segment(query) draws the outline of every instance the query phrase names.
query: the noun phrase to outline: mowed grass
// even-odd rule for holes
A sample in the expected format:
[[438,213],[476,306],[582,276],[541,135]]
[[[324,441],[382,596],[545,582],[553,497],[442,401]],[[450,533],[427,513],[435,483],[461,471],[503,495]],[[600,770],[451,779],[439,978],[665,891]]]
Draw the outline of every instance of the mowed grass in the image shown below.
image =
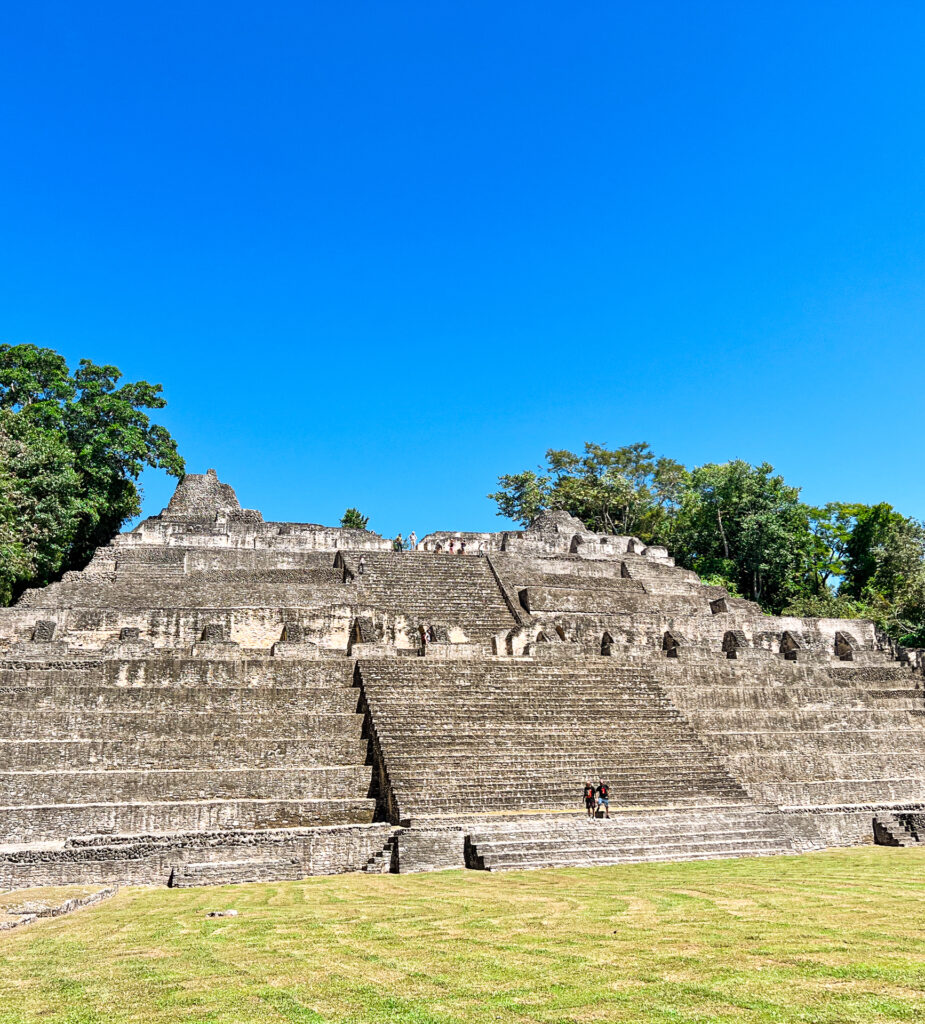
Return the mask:
[[[0,936],[0,1022],[235,1022],[265,1021],[445,1024],[456,1022],[821,1022],[925,1021],[925,850],[865,848],[799,856],[502,874],[462,872],[401,876],[349,875],[285,883],[185,890],[128,889],[96,907]],[[238,917],[207,919],[207,910],[236,908]]]

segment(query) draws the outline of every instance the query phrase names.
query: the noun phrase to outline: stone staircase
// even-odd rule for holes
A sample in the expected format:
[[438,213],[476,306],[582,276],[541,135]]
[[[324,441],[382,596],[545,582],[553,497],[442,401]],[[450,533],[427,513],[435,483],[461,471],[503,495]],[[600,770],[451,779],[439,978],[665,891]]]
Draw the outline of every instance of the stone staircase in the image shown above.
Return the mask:
[[[301,664],[297,686],[291,666],[280,667],[267,659],[262,683],[255,662],[223,665],[223,685],[123,685],[88,681],[101,673],[19,669],[5,674],[0,691],[0,711],[7,726],[0,747],[0,842],[21,843],[101,833],[163,833],[231,827],[246,829],[371,821],[375,802],[368,796],[371,776],[349,661]],[[163,679],[167,666],[152,663],[147,670],[151,680]],[[182,679],[185,669],[174,662],[174,674]],[[110,662],[110,675],[120,674]]]
[[532,808],[558,809],[578,806],[583,782],[603,778],[610,784],[612,806],[674,807],[748,803],[750,798],[697,739],[690,726],[645,670],[604,664],[604,659],[576,659],[567,669],[533,662],[481,661],[477,663],[427,665],[423,660],[360,661],[364,700],[390,790],[393,813],[399,818]]
[[872,806],[925,803],[925,720],[915,712],[923,707],[923,694],[909,668],[883,658],[879,664],[836,663],[795,665],[786,662],[689,664],[681,668],[662,665],[659,678],[678,706],[685,712],[701,739],[722,758],[730,773],[760,801],[787,807]]
[[758,856],[796,852],[781,815],[771,808],[727,807],[651,813],[624,812],[607,819],[533,817],[518,821],[476,823],[470,828],[466,855],[469,866],[491,871],[536,869],[556,867],[585,867],[637,862],[709,859],[725,857]]
[[923,845],[917,832],[907,824],[900,815],[882,811],[874,816],[873,824],[875,841],[880,845],[897,846],[902,847]]
[[365,873],[380,874],[385,874],[390,872],[392,868],[393,852],[400,829],[395,829],[391,833],[381,849],[372,854],[362,869]]
[[[500,630],[512,628],[516,623],[503,597],[486,558],[416,551],[401,552],[367,552],[365,572],[354,577],[356,603],[379,607],[393,613],[400,613],[419,625],[435,624],[460,628],[471,641],[485,641]],[[350,557],[347,565],[355,572],[357,559]]]

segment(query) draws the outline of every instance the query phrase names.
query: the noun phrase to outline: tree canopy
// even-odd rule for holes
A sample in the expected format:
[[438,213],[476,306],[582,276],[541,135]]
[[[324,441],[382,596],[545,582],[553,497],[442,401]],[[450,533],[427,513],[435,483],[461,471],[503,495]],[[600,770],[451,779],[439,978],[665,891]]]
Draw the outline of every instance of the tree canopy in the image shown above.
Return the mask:
[[6,603],[26,587],[45,584],[69,569],[82,568],[96,547],[109,541],[126,520],[141,512],[138,476],[147,465],[181,477],[185,466],[167,429],[152,422],[146,410],[161,410],[166,404],[160,385],[145,382],[122,383],[119,368],[81,360],[73,373],[60,353],[32,345],[0,345],[0,554],[0,602]]
[[547,450],[545,466],[499,477],[499,489],[489,496],[498,504],[498,514],[527,525],[543,510],[566,510],[595,532],[634,535],[646,542],[667,545],[681,566],[696,570],[706,582],[725,586],[731,593],[757,601],[766,612],[839,617],[869,617],[898,642],[925,645],[925,526],[884,504],[868,505],[836,501],[817,508],[801,502],[799,488],[789,484],[767,463],[756,465],[740,460],[688,469],[674,460],[656,455],[648,444],[637,443],[617,448],[587,443],[582,454],[553,449]]

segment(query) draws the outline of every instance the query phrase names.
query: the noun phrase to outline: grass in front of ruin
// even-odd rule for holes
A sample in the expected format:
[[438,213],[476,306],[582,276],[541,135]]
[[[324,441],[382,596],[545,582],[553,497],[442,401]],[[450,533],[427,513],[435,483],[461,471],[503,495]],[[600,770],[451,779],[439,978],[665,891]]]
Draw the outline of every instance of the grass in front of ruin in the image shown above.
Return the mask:
[[[785,857],[501,874],[462,872],[401,876],[350,875],[284,883],[184,890],[126,889],[97,907],[18,929],[0,937],[0,1021],[84,1024],[130,1022],[340,1022],[404,1024],[633,1021],[698,1022],[862,1022],[922,1020],[925,1004],[925,850],[867,848]],[[207,910],[236,908],[240,916],[208,920]]]

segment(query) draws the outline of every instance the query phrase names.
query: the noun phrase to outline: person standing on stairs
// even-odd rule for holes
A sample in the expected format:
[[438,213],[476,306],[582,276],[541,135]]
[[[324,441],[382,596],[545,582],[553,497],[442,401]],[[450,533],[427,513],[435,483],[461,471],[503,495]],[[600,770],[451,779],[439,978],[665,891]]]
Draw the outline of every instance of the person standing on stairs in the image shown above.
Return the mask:
[[416,550],[417,544],[417,538],[416,534],[413,529],[410,534],[408,539],[409,545],[409,549],[412,551]]
[[359,559],[358,564],[357,570],[359,575],[363,575],[365,573],[366,565],[366,559],[365,554],[361,554]]
[[609,788],[607,784],[604,780],[600,780],[596,792],[598,800],[598,809],[603,808],[606,818],[609,819]]
[[595,791],[594,787],[590,782],[586,782],[584,788],[584,792],[583,796],[588,818],[593,818],[595,813],[596,806]]
[[404,545],[404,541],[400,532],[396,537],[393,542],[393,550],[400,552],[403,551]]

